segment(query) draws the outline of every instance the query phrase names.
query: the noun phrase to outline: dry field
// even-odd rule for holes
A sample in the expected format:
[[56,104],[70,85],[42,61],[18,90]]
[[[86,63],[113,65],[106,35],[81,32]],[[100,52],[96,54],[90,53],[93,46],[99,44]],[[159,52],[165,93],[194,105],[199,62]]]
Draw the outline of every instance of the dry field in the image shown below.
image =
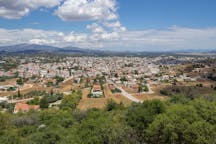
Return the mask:
[[5,81],[6,82],[0,82],[0,85],[15,85],[16,84],[16,80],[17,80],[15,77],[14,79],[10,79]]
[[112,93],[109,88],[107,84],[105,84],[104,87],[104,91],[105,97],[103,98],[88,98],[87,95],[89,94],[90,90],[90,88],[86,88],[82,90],[83,94],[82,98],[78,106],[79,109],[84,110],[91,108],[104,108],[108,100],[112,99],[116,102],[118,103],[122,102],[123,104],[128,105],[132,102],[131,101],[120,94],[112,94]]
[[160,95],[150,94],[133,94],[133,96],[140,100],[144,100],[142,101],[149,100],[157,99],[161,100],[165,100],[168,98]]
[[104,108],[107,102],[107,98],[89,98],[87,99],[82,99],[79,104],[78,107],[78,109],[83,110],[89,109],[92,108]]
[[89,94],[90,90],[90,88],[86,88],[82,90],[83,95],[81,100],[79,104],[78,103],[78,108],[82,110],[85,110],[91,108],[102,108],[106,105],[107,99],[108,98],[88,98],[87,95]]

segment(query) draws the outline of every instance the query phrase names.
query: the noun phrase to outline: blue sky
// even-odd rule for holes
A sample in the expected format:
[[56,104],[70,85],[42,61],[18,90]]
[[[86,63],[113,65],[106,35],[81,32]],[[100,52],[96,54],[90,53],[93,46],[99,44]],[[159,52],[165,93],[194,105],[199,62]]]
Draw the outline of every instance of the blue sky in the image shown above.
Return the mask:
[[7,45],[23,43],[30,43],[51,45],[63,47],[66,46],[74,46],[86,48],[117,50],[152,50],[157,51],[183,49],[216,49],[216,0],[90,0],[31,0],[27,1],[19,0],[8,0],[6,1],[0,1],[0,45]]
[[122,23],[126,25],[128,28],[133,29],[159,28],[166,28],[170,26],[175,25],[189,27],[194,27],[198,28],[207,27],[211,27],[216,25],[216,0],[134,0],[119,0],[120,6],[119,14],[121,15],[121,19]]

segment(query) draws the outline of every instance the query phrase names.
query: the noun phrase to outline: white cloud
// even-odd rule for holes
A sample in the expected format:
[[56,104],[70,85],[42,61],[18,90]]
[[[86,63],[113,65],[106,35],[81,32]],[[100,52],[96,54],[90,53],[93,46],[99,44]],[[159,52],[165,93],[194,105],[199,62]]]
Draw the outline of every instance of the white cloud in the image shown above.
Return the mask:
[[90,30],[94,33],[104,33],[105,32],[104,28],[100,26],[96,23],[92,23],[94,24],[88,25],[85,27]]
[[71,32],[73,33],[69,33],[71,34],[65,36],[64,39],[65,42],[74,43],[81,43],[87,41],[87,36],[89,35],[85,34],[81,34],[83,33],[78,34]]
[[114,0],[65,0],[65,1],[55,12],[55,14],[65,21],[72,21],[91,20],[110,20],[117,19],[118,17],[116,13],[116,1]]
[[126,31],[126,27],[122,26],[123,25],[119,22],[121,21],[116,20],[118,21],[112,21],[114,22],[110,21],[107,21],[103,23],[104,26],[108,28],[111,28],[113,31],[118,32],[122,32]]
[[28,15],[31,10],[34,10],[40,7],[44,7],[49,8],[54,7],[60,4],[61,0],[0,0],[0,17],[6,18],[9,19],[18,19],[24,16]]
[[41,39],[32,39],[28,42],[32,44],[45,45],[55,44],[56,43],[55,40],[51,40]]
[[115,28],[118,27],[116,28],[121,27],[121,23],[118,21],[114,22],[106,22],[103,24],[107,27]]
[[150,50],[148,51],[157,50],[165,50],[188,49],[197,49],[216,48],[216,28],[209,28],[197,29],[181,27],[172,27],[162,30],[153,29],[138,31],[124,31],[120,32],[110,31],[112,32],[105,31],[100,33],[96,31],[92,33],[77,33],[73,32],[69,33],[65,33],[57,31],[50,31],[31,29],[18,29],[12,30],[4,29],[0,29],[0,45],[8,45],[26,43],[43,44],[62,47],[67,46],[75,46],[83,48],[109,48],[109,50]]

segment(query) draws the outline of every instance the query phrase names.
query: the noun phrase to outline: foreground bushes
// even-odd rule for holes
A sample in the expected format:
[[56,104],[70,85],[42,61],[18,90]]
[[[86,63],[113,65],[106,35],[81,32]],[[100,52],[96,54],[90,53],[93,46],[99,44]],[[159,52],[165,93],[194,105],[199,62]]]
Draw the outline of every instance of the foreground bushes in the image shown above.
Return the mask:
[[117,104],[110,100],[106,108],[102,110],[96,109],[92,109],[85,111],[80,111],[75,108],[80,98],[79,91],[65,97],[62,101],[61,108],[60,110],[52,109],[43,110],[39,112],[29,112],[29,113],[13,115],[5,113],[0,115],[0,144],[42,144],[66,144],[70,143],[101,144],[139,144],[143,143],[152,144],[158,143],[163,144],[171,143],[210,144],[216,143],[216,103],[214,98],[199,98],[192,100],[179,96],[172,97],[169,101],[163,102],[156,100],[133,104],[129,107],[125,107],[121,104]]

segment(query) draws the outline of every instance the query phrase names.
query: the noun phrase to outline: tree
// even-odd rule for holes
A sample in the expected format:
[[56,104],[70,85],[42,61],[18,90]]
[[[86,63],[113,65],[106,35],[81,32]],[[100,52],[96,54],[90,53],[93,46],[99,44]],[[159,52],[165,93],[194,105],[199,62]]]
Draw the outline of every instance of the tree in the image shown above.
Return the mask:
[[[211,143],[215,143],[216,134],[214,130],[215,128],[214,123],[215,125],[215,120],[212,116],[212,114],[216,112],[214,107],[213,112],[211,113],[212,109],[208,109],[209,105],[211,105],[209,102],[205,102],[204,100],[198,100],[198,101],[194,103],[193,101],[190,103],[186,105],[179,104],[173,105],[164,113],[159,115],[155,119],[149,126],[145,131],[146,141],[146,143],[184,143],[197,144],[202,143],[206,144]],[[199,109],[195,106],[198,106],[199,104]],[[212,106],[210,107],[213,108]]]
[[184,135],[185,143],[196,144],[206,144],[215,143],[216,134],[214,125],[212,125],[208,123],[205,121],[196,121],[190,125],[189,126],[185,131]]
[[54,94],[53,89],[51,89],[50,94],[51,95],[53,95]]
[[138,70],[134,70],[134,74],[137,75],[138,75]]
[[40,108],[45,109],[43,108],[48,108],[49,107],[49,103],[47,98],[44,96],[40,101]]
[[31,105],[39,105],[40,104],[40,100],[39,97],[34,97],[34,99],[28,102],[27,103]]
[[88,112],[88,117],[81,121],[79,125],[78,124],[75,130],[74,128],[73,135],[77,134],[76,138],[71,139],[70,143],[82,143],[95,144],[99,143],[103,144],[122,143],[136,143],[138,142],[134,141],[133,133],[132,129],[121,124],[116,121],[115,123],[113,122],[114,118],[107,112],[101,111],[103,110],[93,109]]
[[17,79],[16,83],[19,85],[23,85],[24,83],[22,78],[18,78],[20,79]]
[[82,94],[81,91],[77,91],[73,92],[69,95],[64,96],[64,97],[60,106],[61,109],[72,110],[76,109],[76,107],[81,99],[82,98]]
[[139,93],[143,92],[143,87],[140,85],[139,84],[138,91]]
[[126,77],[125,76],[121,78],[120,79],[121,82],[128,81]]
[[116,108],[117,107],[117,103],[111,99],[110,101],[109,99],[106,105],[106,110],[109,111],[110,111]]
[[3,130],[8,128],[10,122],[8,121],[10,117],[10,116],[11,115],[7,114],[0,113],[0,129]]
[[146,84],[143,89],[144,92],[148,92],[149,90],[148,86]]
[[17,92],[17,97],[19,98],[23,97],[22,96],[19,88]]
[[55,77],[56,81],[56,85],[57,85],[61,82],[65,80],[63,79],[65,78],[58,76]]
[[150,101],[145,101],[141,104],[135,104],[135,103],[130,106],[126,114],[126,120],[127,124],[133,128],[136,132],[139,137],[140,137],[140,140],[142,143],[145,136],[144,129],[145,129],[149,126],[148,125],[152,123],[157,115],[163,113],[165,110],[165,106],[161,101],[157,100],[154,100]]

